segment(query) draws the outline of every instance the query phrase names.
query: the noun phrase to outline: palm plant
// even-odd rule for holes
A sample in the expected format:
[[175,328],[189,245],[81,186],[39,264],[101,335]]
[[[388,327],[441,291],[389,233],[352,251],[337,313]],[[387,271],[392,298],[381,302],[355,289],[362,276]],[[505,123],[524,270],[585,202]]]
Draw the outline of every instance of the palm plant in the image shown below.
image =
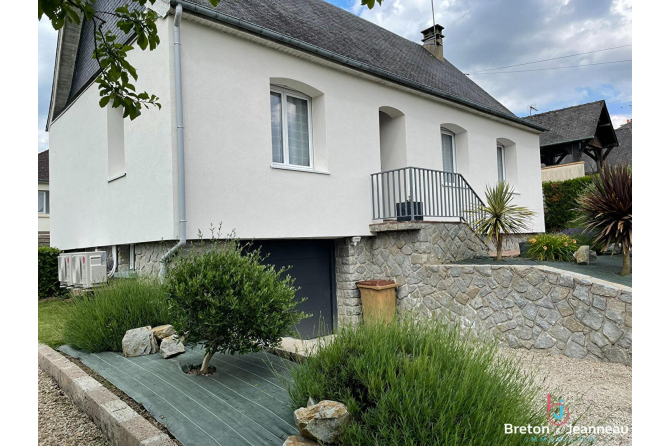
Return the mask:
[[486,242],[494,240],[497,252],[495,260],[500,261],[502,258],[502,251],[503,239],[506,234],[515,234],[530,231],[530,219],[534,214],[534,212],[525,207],[519,206],[512,204],[514,189],[506,182],[500,182],[496,186],[492,187],[487,186],[485,194],[486,203],[479,206],[471,212],[480,215],[485,215],[473,223],[473,229],[478,235],[486,237]]
[[632,172],[627,164],[618,164],[614,166],[605,165],[600,175],[594,176],[592,185],[586,190],[578,200],[578,210],[581,214],[581,221],[586,229],[596,232],[594,244],[601,243],[608,247],[611,243],[621,243],[623,248],[623,266],[620,275],[627,275],[631,273],[630,251],[632,246]]

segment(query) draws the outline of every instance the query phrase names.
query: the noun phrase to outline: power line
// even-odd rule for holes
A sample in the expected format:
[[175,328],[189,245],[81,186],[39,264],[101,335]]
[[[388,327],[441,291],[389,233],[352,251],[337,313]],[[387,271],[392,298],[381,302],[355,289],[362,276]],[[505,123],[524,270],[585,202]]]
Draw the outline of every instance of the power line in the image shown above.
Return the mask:
[[609,102],[611,104],[615,103],[631,101],[632,100],[632,96],[631,98],[625,99]]
[[577,68],[589,66],[611,64],[628,62],[632,62],[632,60],[619,60],[621,61],[616,61],[596,63],[578,65],[568,66],[555,67],[539,69],[523,70],[506,71],[498,72],[484,72],[466,73],[466,75],[477,74],[485,74],[483,75],[497,74],[518,73],[527,72],[546,71],[551,70],[571,68]]
[[513,67],[521,66],[555,60],[596,53],[606,51],[628,47],[633,46],[631,44],[619,46],[586,52],[569,55],[557,57],[541,60],[511,65],[500,67],[495,68],[491,68],[471,73],[476,74],[484,72]]

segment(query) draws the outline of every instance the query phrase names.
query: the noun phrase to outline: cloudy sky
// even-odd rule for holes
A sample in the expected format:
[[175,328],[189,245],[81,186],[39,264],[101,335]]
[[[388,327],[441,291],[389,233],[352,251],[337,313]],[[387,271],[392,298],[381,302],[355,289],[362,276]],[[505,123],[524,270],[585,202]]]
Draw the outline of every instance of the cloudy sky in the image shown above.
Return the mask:
[[[471,78],[517,115],[527,117],[530,104],[542,112],[601,99],[605,99],[616,128],[632,116],[632,66],[631,62],[609,63],[632,59],[632,38],[632,0],[434,0],[436,22],[445,27],[445,57],[463,72],[471,74]],[[360,0],[328,0],[333,3],[410,40],[420,42],[420,31],[432,25],[431,0],[386,0],[372,10],[360,7]],[[44,130],[49,105],[57,34],[45,23],[39,23],[39,68],[38,151],[47,150],[49,136]],[[479,71],[518,64],[524,65],[478,73]],[[554,67],[599,64],[573,68],[553,69]],[[539,63],[525,63],[553,58],[560,59]],[[590,53],[575,57],[561,58],[580,53]],[[598,51],[616,47],[622,48]]]

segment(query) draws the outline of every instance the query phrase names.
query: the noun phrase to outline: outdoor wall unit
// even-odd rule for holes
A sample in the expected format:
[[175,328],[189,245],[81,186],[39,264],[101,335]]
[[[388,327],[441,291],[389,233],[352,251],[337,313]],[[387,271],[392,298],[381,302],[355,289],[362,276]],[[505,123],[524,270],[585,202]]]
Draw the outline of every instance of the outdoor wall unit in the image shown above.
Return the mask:
[[59,255],[58,260],[58,279],[62,287],[72,286],[72,254],[65,253]]
[[94,251],[96,252],[75,253],[71,255],[71,285],[80,288],[89,288],[107,282],[107,263],[106,252],[102,251]]

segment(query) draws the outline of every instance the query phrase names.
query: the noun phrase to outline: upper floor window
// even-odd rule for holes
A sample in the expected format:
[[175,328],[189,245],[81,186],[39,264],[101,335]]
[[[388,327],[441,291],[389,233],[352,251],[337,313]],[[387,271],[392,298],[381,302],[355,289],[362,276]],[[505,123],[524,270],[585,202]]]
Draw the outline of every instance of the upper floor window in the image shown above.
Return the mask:
[[49,192],[47,191],[38,191],[38,213],[41,214],[49,214]]
[[456,158],[455,135],[448,130],[442,128],[441,133],[442,150],[443,160],[443,169],[445,172],[456,173]]
[[295,91],[278,87],[271,86],[271,119],[272,141],[272,163],[309,169],[313,168],[311,106],[311,98]]
[[497,158],[498,180],[499,182],[503,182],[506,180],[505,161],[505,147],[501,144],[497,144]]

